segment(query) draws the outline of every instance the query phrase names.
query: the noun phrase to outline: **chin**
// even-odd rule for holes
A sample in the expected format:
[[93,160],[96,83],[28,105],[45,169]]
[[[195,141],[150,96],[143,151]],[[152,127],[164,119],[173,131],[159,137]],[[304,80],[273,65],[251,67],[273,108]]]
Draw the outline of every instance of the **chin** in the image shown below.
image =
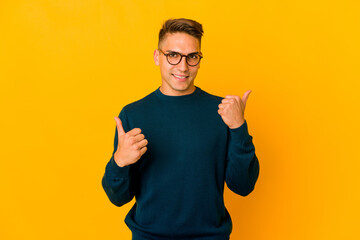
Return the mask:
[[189,85],[185,85],[187,86],[175,86],[175,88],[173,88],[174,90],[181,91],[186,91],[190,89],[192,87]]

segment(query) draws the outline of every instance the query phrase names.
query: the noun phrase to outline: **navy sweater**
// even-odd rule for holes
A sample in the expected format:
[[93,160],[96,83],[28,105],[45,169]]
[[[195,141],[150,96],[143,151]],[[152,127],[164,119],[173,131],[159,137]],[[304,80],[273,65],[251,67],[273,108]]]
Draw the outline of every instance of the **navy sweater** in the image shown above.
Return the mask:
[[140,128],[148,141],[147,151],[137,163],[120,168],[113,159],[118,144],[117,133],[115,128],[114,150],[111,158],[106,167],[102,181],[102,185],[110,201],[118,207],[131,201],[135,197],[135,204],[125,218],[125,222],[132,232],[134,240],[153,239],[165,240],[170,239],[186,239],[219,240],[228,239],[232,230],[232,224],[230,216],[224,205],[223,193],[225,181],[230,190],[245,197],[253,190],[259,174],[259,165],[252,139],[248,132],[247,122],[235,129],[228,128],[217,111],[222,98],[208,93],[197,87],[195,91],[189,95],[179,96],[170,96],[162,94],[159,88],[145,97],[124,107],[119,114],[125,132],[135,128]]

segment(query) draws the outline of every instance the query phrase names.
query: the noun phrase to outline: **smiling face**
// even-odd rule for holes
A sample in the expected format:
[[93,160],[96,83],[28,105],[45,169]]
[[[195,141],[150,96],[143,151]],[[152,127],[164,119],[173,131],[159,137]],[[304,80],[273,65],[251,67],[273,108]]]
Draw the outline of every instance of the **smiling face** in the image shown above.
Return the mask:
[[[176,96],[187,95],[191,93],[195,90],[194,81],[196,77],[198,70],[200,66],[200,62],[197,66],[189,66],[186,62],[185,56],[183,57],[180,63],[176,65],[169,64],[167,60],[165,55],[158,50],[154,50],[154,58],[155,64],[160,67],[161,76],[162,80],[162,84],[160,88],[161,92],[166,95]],[[200,45],[198,39],[186,33],[180,32],[175,33],[167,33],[164,39],[160,44],[159,48],[165,53],[173,52],[177,52],[182,54],[187,55],[191,53],[200,52]]]

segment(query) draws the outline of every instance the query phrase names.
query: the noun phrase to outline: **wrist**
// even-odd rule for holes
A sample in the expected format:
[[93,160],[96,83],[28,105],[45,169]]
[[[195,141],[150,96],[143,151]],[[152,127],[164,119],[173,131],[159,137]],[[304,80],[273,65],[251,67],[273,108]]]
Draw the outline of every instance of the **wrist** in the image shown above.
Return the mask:
[[118,156],[117,151],[114,155],[114,160],[116,164],[120,167],[124,167],[128,165],[124,163],[122,159]]
[[244,124],[245,120],[244,118],[242,121],[235,125],[229,126],[230,129],[235,129],[240,127]]

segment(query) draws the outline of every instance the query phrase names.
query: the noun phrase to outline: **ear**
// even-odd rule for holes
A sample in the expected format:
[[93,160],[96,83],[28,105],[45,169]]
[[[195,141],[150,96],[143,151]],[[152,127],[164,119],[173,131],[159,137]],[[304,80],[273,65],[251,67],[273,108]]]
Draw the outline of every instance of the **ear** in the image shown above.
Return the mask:
[[154,61],[156,66],[159,66],[159,51],[156,49],[155,48],[153,55]]

